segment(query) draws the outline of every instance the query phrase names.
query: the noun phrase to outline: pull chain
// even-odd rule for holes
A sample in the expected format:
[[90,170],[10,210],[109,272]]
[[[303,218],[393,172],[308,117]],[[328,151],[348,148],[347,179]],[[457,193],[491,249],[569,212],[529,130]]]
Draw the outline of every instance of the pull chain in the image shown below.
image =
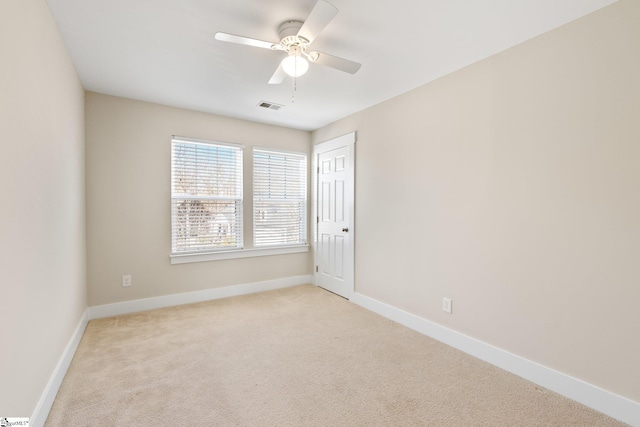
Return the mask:
[[293,105],[295,102],[295,95],[297,88],[297,76],[296,78],[297,73],[297,69],[298,61],[295,61],[294,64],[294,69],[293,84],[292,101],[291,101]]
[[295,95],[297,88],[297,79],[294,75],[293,80],[293,86],[292,97],[292,101],[291,99],[292,104],[295,103]]

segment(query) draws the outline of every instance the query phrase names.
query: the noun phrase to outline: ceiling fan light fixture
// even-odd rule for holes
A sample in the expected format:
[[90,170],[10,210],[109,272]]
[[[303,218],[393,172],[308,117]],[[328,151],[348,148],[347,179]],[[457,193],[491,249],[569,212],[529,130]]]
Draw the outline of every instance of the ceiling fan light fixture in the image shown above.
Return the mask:
[[301,56],[293,54],[295,55],[290,55],[283,59],[281,65],[286,74],[292,77],[299,77],[305,74],[309,68],[309,64],[307,60]]
[[311,44],[315,39],[333,19],[338,12],[337,8],[326,0],[316,0],[315,5],[305,21],[291,20],[283,22],[278,28],[279,42],[274,43],[232,34],[217,32],[215,38],[221,41],[262,48],[289,54],[280,63],[269,80],[268,84],[281,84],[287,76],[293,77],[295,87],[295,78],[303,75],[307,72],[310,62],[323,66],[354,74],[360,69],[361,64],[342,58],[328,54],[311,51]]

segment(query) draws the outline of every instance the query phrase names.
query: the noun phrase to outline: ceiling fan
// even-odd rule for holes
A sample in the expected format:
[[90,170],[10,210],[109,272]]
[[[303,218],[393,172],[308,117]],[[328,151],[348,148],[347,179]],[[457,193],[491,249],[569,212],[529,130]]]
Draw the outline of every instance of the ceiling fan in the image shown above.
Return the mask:
[[310,45],[322,30],[328,25],[338,12],[336,7],[324,0],[318,0],[306,21],[285,21],[279,26],[278,31],[280,39],[280,43],[275,43],[219,32],[214,35],[217,40],[285,52],[287,56],[282,61],[270,79],[268,84],[279,84],[283,82],[286,76],[299,77],[308,71],[309,62],[315,63],[353,74],[359,70],[361,64],[342,58],[324,53],[310,50]]

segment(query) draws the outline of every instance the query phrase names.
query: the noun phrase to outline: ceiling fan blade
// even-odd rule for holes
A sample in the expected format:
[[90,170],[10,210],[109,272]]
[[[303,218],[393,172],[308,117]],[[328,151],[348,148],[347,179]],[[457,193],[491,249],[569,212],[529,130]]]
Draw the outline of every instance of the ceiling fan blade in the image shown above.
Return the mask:
[[228,42],[250,46],[268,49],[272,49],[275,43],[268,42],[251,38],[229,34],[221,32],[217,32],[215,35],[215,39],[222,41]]
[[356,62],[328,54],[319,52],[312,52],[311,54],[315,56],[317,53],[317,58],[314,62],[318,64],[340,70],[351,74],[355,74],[360,68],[361,64]]
[[339,11],[336,7],[324,0],[318,0],[310,14],[299,31],[297,35],[306,39],[311,43],[318,35],[329,23],[336,15]]
[[270,79],[268,83],[271,84],[281,84],[284,80],[286,78],[286,74],[281,64],[281,62],[278,66],[278,67]]

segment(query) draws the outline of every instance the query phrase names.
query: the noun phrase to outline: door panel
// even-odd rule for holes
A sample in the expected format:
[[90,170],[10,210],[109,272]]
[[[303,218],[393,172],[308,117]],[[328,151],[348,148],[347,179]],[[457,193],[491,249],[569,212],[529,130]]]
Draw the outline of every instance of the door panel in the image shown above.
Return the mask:
[[331,182],[321,182],[322,189],[321,194],[321,199],[318,206],[321,206],[321,210],[322,214],[321,219],[322,222],[330,222],[332,218],[331,217]]
[[345,238],[342,236],[335,236],[334,245],[334,274],[335,278],[340,280],[344,280],[344,254]]
[[344,223],[346,218],[345,211],[345,199],[344,201],[345,193],[344,188],[345,184],[343,180],[335,180],[335,216],[336,222]]

